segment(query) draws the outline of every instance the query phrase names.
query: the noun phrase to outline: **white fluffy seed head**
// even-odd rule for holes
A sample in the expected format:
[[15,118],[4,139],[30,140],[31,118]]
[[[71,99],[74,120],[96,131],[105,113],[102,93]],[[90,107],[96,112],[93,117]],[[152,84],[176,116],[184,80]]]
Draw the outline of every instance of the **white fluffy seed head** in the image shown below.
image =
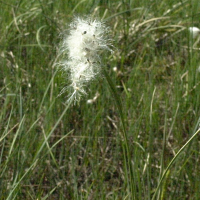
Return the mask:
[[200,36],[200,29],[196,27],[189,27],[189,31],[191,36],[192,36],[193,39],[198,38],[196,37]]
[[93,21],[89,19],[85,20],[80,18],[75,18],[75,19],[70,25],[70,29],[71,27],[70,33],[66,38],[63,43],[63,47],[68,49],[69,58],[72,59],[81,59],[89,57],[94,57],[96,52],[97,51],[104,48],[108,48],[107,43],[105,39],[105,33],[107,29],[103,23],[95,20]]
[[69,33],[64,39],[60,49],[63,54],[68,53],[68,58],[63,61],[62,65],[62,69],[68,73],[69,73],[69,78],[71,82],[69,94],[69,99],[73,98],[75,100],[79,101],[82,94],[86,94],[84,87],[91,81],[100,73],[101,67],[100,51],[104,49],[110,50],[109,45],[109,41],[107,38],[108,28],[100,21],[89,19],[91,18],[84,19],[77,17],[70,25]]

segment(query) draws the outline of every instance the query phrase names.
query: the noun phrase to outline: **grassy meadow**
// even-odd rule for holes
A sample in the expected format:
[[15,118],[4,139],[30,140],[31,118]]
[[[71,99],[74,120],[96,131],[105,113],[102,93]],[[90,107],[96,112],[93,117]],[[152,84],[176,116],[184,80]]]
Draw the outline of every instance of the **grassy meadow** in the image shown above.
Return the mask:
[[[200,27],[200,0],[158,0],[154,1],[142,0],[36,0],[0,0],[0,200],[179,200],[200,200],[200,139],[199,135],[200,111],[200,43],[198,37],[194,38],[189,34],[188,27]],[[68,25],[75,16],[84,16],[89,15],[104,21],[111,31],[110,36],[113,41],[112,53],[102,53],[102,67],[105,72],[99,77],[88,85],[87,91],[88,95],[83,96],[79,104],[67,104],[68,91],[59,96],[61,90],[69,84],[67,77],[58,67],[58,63],[64,58],[57,53],[63,36],[68,32]]]

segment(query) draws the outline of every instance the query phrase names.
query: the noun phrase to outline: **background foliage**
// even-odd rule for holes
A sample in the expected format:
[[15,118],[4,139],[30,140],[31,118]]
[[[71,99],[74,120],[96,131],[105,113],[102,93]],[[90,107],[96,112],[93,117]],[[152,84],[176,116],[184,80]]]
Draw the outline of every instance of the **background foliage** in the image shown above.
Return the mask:
[[[198,129],[200,112],[199,101],[200,80],[199,67],[199,46],[198,39],[192,39],[188,32],[188,27],[194,26],[199,27],[200,4],[198,0],[159,0],[155,1],[137,0],[81,0],[68,0],[63,1],[43,0],[32,1],[28,0],[9,1],[0,1],[0,132],[0,199],[43,199],[137,199],[152,199],[162,175],[169,163],[180,149]],[[127,156],[124,152],[122,133],[122,119],[115,103],[116,98],[109,89],[108,83],[103,76],[89,86],[87,96],[83,98],[79,105],[67,107],[67,93],[59,96],[61,89],[69,83],[56,66],[60,58],[57,53],[62,34],[67,32],[68,26],[74,15],[90,15],[105,21],[110,28],[113,41],[113,53],[109,55],[103,55],[104,67],[111,78],[118,96],[121,99],[129,150]],[[156,195],[156,199],[200,199],[200,170],[199,135],[183,150],[168,171]],[[88,104],[87,100],[95,98],[92,104]],[[131,165],[131,174],[127,170]],[[126,155],[131,162],[127,163]]]

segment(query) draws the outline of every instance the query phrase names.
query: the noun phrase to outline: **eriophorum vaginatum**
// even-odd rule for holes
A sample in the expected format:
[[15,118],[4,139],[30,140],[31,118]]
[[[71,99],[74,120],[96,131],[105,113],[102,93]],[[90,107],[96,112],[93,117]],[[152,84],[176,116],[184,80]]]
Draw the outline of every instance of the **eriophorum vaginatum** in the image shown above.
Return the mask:
[[102,67],[101,62],[100,50],[110,50],[109,45],[110,47],[110,40],[108,37],[109,30],[103,22],[89,18],[83,19],[77,16],[71,23],[69,29],[69,33],[64,38],[60,49],[62,54],[67,53],[67,58],[65,58],[61,64],[62,68],[69,75],[67,76],[70,80],[71,84],[62,90],[62,92],[67,91],[69,95],[68,101],[72,100],[75,102],[79,101],[81,96],[86,94],[86,88],[91,82],[94,79],[99,75]]

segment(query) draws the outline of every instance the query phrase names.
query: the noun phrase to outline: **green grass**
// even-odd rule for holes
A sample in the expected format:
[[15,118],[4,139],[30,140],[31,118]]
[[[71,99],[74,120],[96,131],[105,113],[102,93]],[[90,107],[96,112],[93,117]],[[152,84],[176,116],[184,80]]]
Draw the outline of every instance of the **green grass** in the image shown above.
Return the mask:
[[[115,0],[56,1],[44,0],[33,1],[23,0],[19,1],[10,0],[0,2],[0,21],[1,25],[0,44],[0,200],[43,199],[59,200],[74,199],[96,199],[175,200],[200,200],[200,146],[198,129],[200,120],[199,92],[200,88],[200,75],[197,70],[200,65],[200,42],[193,46],[196,41],[191,41],[187,29],[192,26],[199,27],[200,5],[198,0],[175,1],[171,0],[154,1],[140,0]],[[113,40],[113,53],[103,55],[103,60],[105,73],[88,87],[88,96],[83,97],[79,105],[67,105],[67,92],[59,96],[60,91],[68,84],[68,80],[57,68],[57,64],[61,58],[57,54],[62,33],[67,31],[68,25],[75,15],[90,15],[105,20],[106,24],[110,27]],[[98,99],[92,104],[87,104],[87,100],[92,98],[98,93]]]

